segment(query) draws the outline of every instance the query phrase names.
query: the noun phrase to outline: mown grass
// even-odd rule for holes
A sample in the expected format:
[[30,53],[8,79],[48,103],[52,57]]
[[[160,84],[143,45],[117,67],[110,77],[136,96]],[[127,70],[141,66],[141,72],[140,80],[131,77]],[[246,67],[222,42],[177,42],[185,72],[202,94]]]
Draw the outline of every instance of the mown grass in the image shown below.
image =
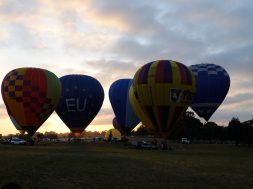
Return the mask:
[[28,146],[22,146],[0,145],[0,186],[5,183],[12,182],[18,183],[24,188],[112,188],[141,188],[146,189],[169,188],[199,188],[203,189],[214,188],[251,188],[253,185],[253,148],[241,147],[235,147],[231,145],[199,145],[195,144],[187,145],[173,145],[171,150],[164,151],[160,150],[142,150],[129,148],[121,144],[99,143],[74,143],[70,144],[58,143],[53,144]]

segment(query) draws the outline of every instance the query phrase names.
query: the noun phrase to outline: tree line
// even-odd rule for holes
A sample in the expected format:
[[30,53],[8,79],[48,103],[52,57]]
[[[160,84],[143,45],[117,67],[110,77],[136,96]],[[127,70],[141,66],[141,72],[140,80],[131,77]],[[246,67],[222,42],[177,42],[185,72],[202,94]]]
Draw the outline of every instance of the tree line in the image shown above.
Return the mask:
[[[253,142],[253,119],[243,122],[240,121],[239,118],[233,117],[230,121],[227,126],[221,126],[213,122],[209,122],[203,123],[197,118],[196,118],[194,113],[188,110],[181,118],[174,127],[171,134],[170,133],[169,139],[177,141],[181,141],[182,138],[188,138],[192,142],[217,143],[224,143],[228,141],[231,141],[235,143],[235,145],[245,145],[252,146]],[[68,138],[75,137],[70,133],[58,133],[51,131],[50,132],[40,133],[36,133],[38,138],[47,138],[51,139],[64,138]],[[146,136],[151,135],[148,130],[143,124],[137,130],[133,130],[130,135],[139,136]],[[106,131],[99,132],[97,131],[91,132],[93,131],[84,131],[80,137],[86,137],[93,138],[99,136],[104,137],[106,132]],[[9,135],[6,137],[11,137],[15,136],[20,137],[20,134],[16,134],[14,135]]]
[[[227,141],[231,141],[235,143],[235,145],[247,145],[251,146],[253,143],[253,119],[245,122],[240,122],[239,118],[233,117],[230,121],[227,126],[221,126],[213,122],[209,122],[203,123],[198,119],[196,118],[194,113],[190,111],[187,111],[173,128],[172,132],[170,135],[169,139],[180,141],[183,138],[188,138],[192,142],[202,141],[203,142],[216,143],[218,142],[223,143]],[[140,126],[137,130],[132,132],[133,135],[142,136],[149,135],[148,129],[144,126]]]

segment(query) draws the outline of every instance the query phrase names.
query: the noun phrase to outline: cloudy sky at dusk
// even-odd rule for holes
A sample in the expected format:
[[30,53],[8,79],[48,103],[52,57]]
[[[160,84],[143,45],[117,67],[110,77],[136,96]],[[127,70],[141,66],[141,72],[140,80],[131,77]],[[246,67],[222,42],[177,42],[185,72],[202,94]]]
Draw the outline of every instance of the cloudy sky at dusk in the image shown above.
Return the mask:
[[[234,117],[238,117],[242,121],[253,118],[253,76],[252,72],[253,66],[253,28],[252,24],[253,12],[253,0],[240,1],[236,0],[225,1],[213,0],[176,0],[172,1],[162,0],[147,0],[143,1],[129,0],[102,0],[0,0],[0,81],[10,70],[20,67],[38,67],[50,70],[59,77],[69,74],[83,74],[92,76],[101,82],[105,92],[105,99],[101,110],[87,130],[104,130],[112,127],[111,121],[114,116],[108,98],[108,88],[113,81],[123,78],[132,78],[136,70],[145,63],[159,59],[169,59],[178,61],[188,66],[201,63],[212,63],[220,65],[226,69],[230,76],[231,86],[226,99],[210,120],[225,125]],[[0,98],[0,134],[17,133],[8,116],[2,98]],[[49,131],[66,132],[70,131],[54,113],[39,130],[40,132]]]

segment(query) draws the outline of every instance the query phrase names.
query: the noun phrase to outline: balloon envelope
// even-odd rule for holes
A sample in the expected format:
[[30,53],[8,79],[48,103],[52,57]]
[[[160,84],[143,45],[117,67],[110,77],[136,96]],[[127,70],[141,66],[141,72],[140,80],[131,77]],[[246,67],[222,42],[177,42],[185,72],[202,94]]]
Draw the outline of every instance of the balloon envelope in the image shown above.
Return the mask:
[[196,89],[195,82],[195,78],[191,71],[184,65],[178,62],[170,60],[158,60],[144,65],[136,72],[134,77],[132,86],[130,90],[130,99],[136,113],[144,125],[147,126],[150,131],[151,132],[164,137],[169,137],[170,134],[174,125],[179,118],[181,114],[185,111],[190,104],[193,98]]
[[124,133],[125,134],[129,134],[136,125],[140,122],[139,119],[134,112],[130,103],[129,96],[129,90],[132,83],[132,79],[121,79],[116,81],[110,86],[109,93],[109,98],[118,123],[118,125]]
[[119,122],[118,122],[116,117],[114,117],[112,121],[113,127],[118,130],[121,134],[124,134],[124,132],[122,128],[119,124]]
[[23,135],[25,132],[22,128],[17,122],[14,118],[13,116],[9,115],[10,118],[13,124],[18,131]]
[[38,68],[18,68],[8,73],[3,80],[1,90],[3,99],[5,104],[7,108],[8,113],[13,121],[14,120],[16,126],[20,126],[22,130],[26,131],[30,136],[34,134],[39,127],[44,123],[54,110],[55,107],[59,100],[60,96],[61,88],[59,80],[56,75],[51,72],[50,71]]
[[230,85],[230,79],[228,74],[224,68],[218,65],[212,64],[198,64],[190,66],[190,67],[196,78],[197,85],[197,89],[196,94],[190,107],[201,117],[203,117],[207,122],[213,114],[224,100],[228,92]]
[[62,120],[68,127],[74,135],[79,136],[95,117],[99,111],[102,105],[104,98],[104,93],[103,89],[101,85],[97,80],[92,77],[84,75],[67,75],[60,78],[60,80],[62,87],[62,95],[59,103],[56,109],[56,112]]

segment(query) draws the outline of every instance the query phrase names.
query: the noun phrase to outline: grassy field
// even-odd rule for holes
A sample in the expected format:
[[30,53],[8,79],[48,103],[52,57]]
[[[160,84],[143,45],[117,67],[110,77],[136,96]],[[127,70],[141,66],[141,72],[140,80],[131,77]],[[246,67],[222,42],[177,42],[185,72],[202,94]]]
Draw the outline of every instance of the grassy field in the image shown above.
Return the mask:
[[172,150],[146,150],[134,149],[118,144],[102,143],[75,143],[69,144],[59,143],[43,145],[27,146],[0,145],[0,186],[8,182],[13,182],[18,183],[24,188],[88,188],[108,188],[112,189],[117,188],[141,188],[145,189],[172,188],[206,188],[230,188],[252,188],[253,184],[253,148],[241,147],[235,147],[231,145],[201,145],[197,144],[185,145],[172,145]]

